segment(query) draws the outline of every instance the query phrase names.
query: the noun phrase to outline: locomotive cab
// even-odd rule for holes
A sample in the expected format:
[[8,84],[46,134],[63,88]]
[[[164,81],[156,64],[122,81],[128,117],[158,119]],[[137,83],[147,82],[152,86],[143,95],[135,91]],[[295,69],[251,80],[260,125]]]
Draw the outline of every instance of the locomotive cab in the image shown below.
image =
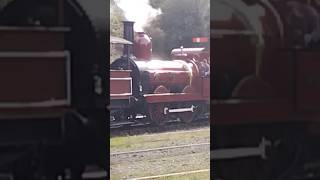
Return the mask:
[[[110,102],[111,116],[117,116],[116,118],[120,116],[124,116],[125,112],[121,109],[129,108],[134,102],[134,98],[132,98],[133,92],[133,82],[131,74],[132,74],[132,61],[129,55],[128,51],[130,47],[133,43],[127,40],[120,38],[111,36],[110,41],[111,45],[122,46],[119,50],[127,50],[121,57],[114,60],[110,59]],[[113,54],[115,48],[112,47],[111,51]]]

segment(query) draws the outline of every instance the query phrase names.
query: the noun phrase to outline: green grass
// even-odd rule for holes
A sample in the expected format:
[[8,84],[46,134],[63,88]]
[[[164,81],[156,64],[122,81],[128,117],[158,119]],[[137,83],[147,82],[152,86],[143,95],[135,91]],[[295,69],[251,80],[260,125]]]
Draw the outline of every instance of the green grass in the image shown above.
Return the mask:
[[[160,147],[169,146],[179,145],[191,143],[200,143],[199,139],[200,140],[204,141],[209,142],[210,135],[210,131],[208,127],[202,130],[195,132],[183,132],[177,133],[173,132],[169,133],[163,133],[148,135],[129,136],[123,137],[117,137],[111,138],[110,143],[110,148],[111,152],[117,152],[125,150],[133,150],[151,148],[156,148]],[[179,142],[179,144],[176,143]]]
[[[208,152],[203,152],[188,154],[183,154],[176,156],[150,157],[140,157],[120,161],[110,162],[111,174],[111,180],[117,180],[128,179],[136,177],[142,177],[181,172],[192,171],[199,169],[206,169],[210,168],[210,154],[208,148]],[[155,148],[195,143],[200,143],[209,142],[210,138],[210,128],[202,128],[197,131],[189,132],[191,131],[182,131],[162,133],[152,134],[147,134],[134,136],[118,137],[111,138],[110,143],[110,149],[111,153],[135,150],[139,150],[151,148]],[[200,172],[198,173],[183,175],[178,175],[167,177],[155,178],[158,180],[203,180],[210,179],[210,172]]]
[[[111,163],[111,179],[123,179],[126,177],[130,178],[137,177],[153,176],[157,175],[174,173],[181,172],[192,171],[200,169],[206,169],[210,168],[210,156],[209,152],[204,153],[200,153],[188,154],[179,156],[158,158],[152,159],[149,158],[133,161],[128,160],[128,162],[116,163],[117,164]],[[181,177],[179,176],[186,177],[183,175],[178,175],[172,177]],[[194,175],[198,176],[198,174],[204,174],[202,173],[195,173]]]

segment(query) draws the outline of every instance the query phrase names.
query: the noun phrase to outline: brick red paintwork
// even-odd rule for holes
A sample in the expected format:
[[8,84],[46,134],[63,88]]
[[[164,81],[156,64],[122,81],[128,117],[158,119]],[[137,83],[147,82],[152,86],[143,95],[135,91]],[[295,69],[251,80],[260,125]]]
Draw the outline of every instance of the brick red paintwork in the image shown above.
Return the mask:
[[[67,65],[67,57],[64,53],[65,46],[65,33],[71,29],[63,27],[14,27],[0,26],[0,48],[1,52],[0,61],[0,85],[1,83],[0,96],[1,105],[0,112],[0,119],[15,119],[54,118],[61,117],[68,110],[70,110],[70,105],[67,101],[68,95],[68,84],[67,80],[69,71]],[[49,105],[51,100],[62,100],[66,102],[59,105]],[[24,107],[37,102],[46,102],[36,107]],[[40,107],[43,105],[48,107]]]
[[203,97],[202,94],[198,93],[166,93],[164,94],[145,94],[144,96],[147,102],[150,103],[172,103],[179,102],[196,101],[205,101],[209,99],[207,97]]
[[[191,78],[195,77],[197,76],[197,72],[195,67],[190,68],[186,67],[193,64],[189,64],[185,62],[187,61],[175,60],[151,60],[149,61],[136,61],[136,63],[141,72],[142,71],[143,71],[142,76],[148,76],[146,77],[141,77],[144,79],[148,79],[148,83],[151,89],[150,91],[153,92],[158,86],[163,85],[169,90],[175,86],[176,88],[177,86],[182,89],[191,83]],[[144,73],[147,72],[147,74]]]
[[[67,95],[66,86],[66,67],[65,58],[46,58],[28,57],[18,58],[0,57],[0,81],[3,86],[1,87],[0,92],[0,102],[23,102],[42,101],[49,100],[53,98],[58,99],[65,99]],[[30,83],[34,84],[31,87]]]
[[46,27],[6,27],[2,26],[0,29],[1,36],[0,37],[0,47],[1,51],[56,51],[64,49],[64,38],[65,34],[64,33],[69,31],[69,28],[59,27],[50,28]]
[[130,77],[131,70],[110,70],[110,77],[115,78],[123,78]]
[[[144,97],[145,97],[147,102],[150,103],[167,103],[195,101],[203,101],[207,103],[209,103],[210,95],[210,77],[194,77],[191,84],[192,92],[186,93],[175,93],[155,94],[145,94]],[[158,82],[160,85],[161,83]],[[182,83],[182,82],[183,81],[179,82]],[[162,83],[162,84],[166,84],[164,83]],[[179,79],[182,80],[184,79]],[[189,81],[184,81],[187,82]]]
[[[291,122],[298,121],[308,123],[312,121],[319,121],[320,99],[320,82],[319,78],[320,72],[320,54],[318,48],[314,50],[307,48],[296,48],[293,42],[293,28],[292,24],[296,23],[293,18],[289,22],[287,13],[291,12],[279,0],[279,4],[272,2],[275,11],[273,11],[259,0],[255,1],[265,10],[265,16],[259,19],[264,31],[263,37],[265,47],[262,57],[261,73],[259,78],[265,82],[271,89],[266,88],[256,89],[254,84],[256,81],[247,82],[242,92],[246,91],[246,94],[255,94],[255,97],[233,97],[231,96],[221,99],[211,96],[211,103],[213,112],[211,120],[217,124],[235,124],[287,122]],[[227,80],[223,78],[228,74],[228,78],[234,80],[233,85],[237,86],[239,82],[249,76],[254,76],[255,72],[255,56],[256,50],[252,39],[252,35],[243,33],[246,29],[245,23],[241,25],[240,18],[232,18],[234,19],[223,21],[215,21],[211,22],[211,49],[214,67],[213,72],[216,82],[217,87]],[[234,30],[232,33],[222,30]],[[303,19],[308,23],[309,19]],[[279,22],[283,22],[281,28]],[[221,30],[218,34],[215,30]],[[283,37],[280,31],[282,29]]]
[[320,80],[319,76],[320,64],[320,53],[316,51],[301,51],[297,53],[296,65],[297,67],[297,80],[296,84],[297,92],[297,111],[301,112],[306,111],[320,111]]
[[235,99],[232,100],[223,100],[219,101],[215,100],[211,101],[212,106],[213,104],[212,122],[216,124],[239,124],[256,123],[271,122],[269,123],[276,122],[286,122],[293,119],[290,118],[293,116],[292,111],[292,103],[286,99],[267,99],[255,100]]
[[178,86],[184,87],[190,84],[190,76],[188,73],[188,71],[151,71],[149,75],[151,88],[154,89],[159,86],[162,85],[166,87],[172,87],[173,85]]
[[110,73],[110,100],[123,99],[129,99],[129,98],[132,94],[132,88],[131,81],[132,79],[130,75],[131,70],[111,70]]

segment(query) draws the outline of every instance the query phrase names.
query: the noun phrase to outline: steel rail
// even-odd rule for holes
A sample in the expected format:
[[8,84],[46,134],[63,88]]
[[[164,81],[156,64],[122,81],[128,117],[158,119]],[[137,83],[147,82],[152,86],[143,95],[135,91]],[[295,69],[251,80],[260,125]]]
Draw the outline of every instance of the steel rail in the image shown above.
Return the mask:
[[209,145],[210,147],[210,143],[200,143],[198,144],[190,144],[186,145],[172,146],[167,147],[153,148],[140,150],[132,151],[121,152],[115,153],[111,153],[110,156],[117,156],[125,154],[132,154],[148,152],[154,151],[158,151],[174,149],[184,148],[188,147],[203,146]]
[[192,174],[204,172],[208,172],[211,170],[209,169],[201,169],[203,170],[188,171],[176,173],[163,174],[161,175],[149,176],[136,178],[126,179],[129,180],[142,180],[151,179],[165,177],[173,176],[182,175]]

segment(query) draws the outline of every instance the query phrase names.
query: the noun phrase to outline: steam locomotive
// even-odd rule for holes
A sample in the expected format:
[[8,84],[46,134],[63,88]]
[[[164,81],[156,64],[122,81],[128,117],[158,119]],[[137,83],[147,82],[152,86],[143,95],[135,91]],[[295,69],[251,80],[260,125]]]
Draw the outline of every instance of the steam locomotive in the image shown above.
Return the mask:
[[15,179],[51,179],[64,178],[69,174],[72,179],[82,179],[82,175],[88,165],[99,167],[106,170],[107,164],[107,154],[109,150],[106,143],[107,131],[106,92],[107,87],[106,72],[106,45],[105,34],[107,30],[107,15],[105,10],[108,2],[100,0],[42,0],[11,0],[1,1],[0,20],[0,80],[1,84],[0,95],[0,168],[1,178]]
[[[208,107],[210,91],[210,75],[209,60],[208,49],[202,48],[188,49],[184,48],[174,49],[172,52],[172,60],[151,59],[152,51],[152,46],[151,39],[143,32],[137,32],[134,38],[133,22],[124,21],[124,38],[130,42],[125,45],[123,56],[113,62],[110,66],[110,103],[111,115],[117,121],[139,121],[138,117],[147,117],[148,121],[158,125],[163,125],[167,122],[173,119],[179,119],[184,122],[188,123],[208,111]],[[131,41],[134,45],[129,45]]]
[[214,178],[228,179],[291,179],[293,175],[297,177],[309,174],[314,177],[318,176],[319,168],[316,164],[319,160],[319,102],[319,79],[320,57],[319,40],[320,34],[319,23],[320,7],[318,1],[274,0],[215,0],[212,5],[211,22],[211,47],[213,62],[213,70],[211,100],[211,106],[213,111],[212,120],[212,151]]

